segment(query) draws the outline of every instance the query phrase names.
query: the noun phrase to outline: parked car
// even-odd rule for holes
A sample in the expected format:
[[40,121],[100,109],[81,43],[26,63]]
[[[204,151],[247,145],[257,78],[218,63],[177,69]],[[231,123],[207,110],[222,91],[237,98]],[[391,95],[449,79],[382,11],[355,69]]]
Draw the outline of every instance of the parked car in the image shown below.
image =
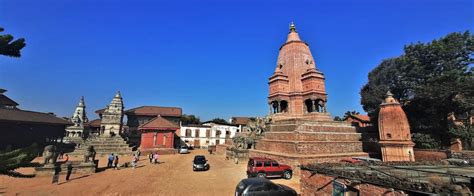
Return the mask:
[[280,164],[276,161],[271,159],[265,158],[255,157],[253,158],[249,158],[248,164],[247,167],[247,175],[249,178],[252,177],[258,177],[262,178],[271,177],[282,177],[286,179],[291,179],[292,177],[292,169],[289,165]]
[[297,192],[293,189],[287,186],[279,184],[276,184],[267,179],[263,178],[247,178],[249,179],[244,179],[240,181],[236,187],[235,192],[235,196],[262,196],[266,195],[271,196],[296,196]]
[[179,149],[179,153],[182,154],[190,153],[189,152],[188,147],[186,146],[181,146]]
[[202,170],[209,170],[210,168],[210,166],[204,155],[197,155],[194,157],[193,164],[193,171]]

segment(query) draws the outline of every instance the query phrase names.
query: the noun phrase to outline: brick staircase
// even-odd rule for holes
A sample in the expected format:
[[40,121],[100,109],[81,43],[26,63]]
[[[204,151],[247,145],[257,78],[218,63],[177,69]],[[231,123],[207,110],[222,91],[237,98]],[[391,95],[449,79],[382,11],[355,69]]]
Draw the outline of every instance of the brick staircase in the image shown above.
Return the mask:
[[111,154],[111,153],[119,155],[128,155],[132,154],[132,150],[133,146],[130,146],[122,137],[118,136],[114,137],[95,137],[89,138],[77,148],[76,148],[74,152],[70,153],[73,156],[82,156],[87,149],[88,145],[89,146],[93,145],[96,152],[96,156],[102,156]]

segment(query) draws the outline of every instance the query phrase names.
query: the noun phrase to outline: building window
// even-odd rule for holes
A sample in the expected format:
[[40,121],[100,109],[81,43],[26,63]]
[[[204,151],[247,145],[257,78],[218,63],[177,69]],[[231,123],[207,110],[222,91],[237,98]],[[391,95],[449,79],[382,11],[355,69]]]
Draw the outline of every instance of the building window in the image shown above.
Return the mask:
[[231,131],[230,133],[230,131],[226,131],[226,136],[224,137],[229,138],[230,138]]
[[206,137],[209,138],[211,137],[211,130],[210,129],[206,129]]
[[195,132],[195,137],[199,137],[199,129],[196,129]]
[[220,129],[219,131],[218,129],[216,132],[216,137],[220,137],[221,133]]
[[166,144],[167,136],[165,135],[163,135],[163,143],[164,147]]
[[153,136],[153,145],[156,146],[157,145],[156,141],[157,143],[157,133],[154,133]]
[[186,129],[185,136],[187,137],[191,137],[191,130],[190,129]]

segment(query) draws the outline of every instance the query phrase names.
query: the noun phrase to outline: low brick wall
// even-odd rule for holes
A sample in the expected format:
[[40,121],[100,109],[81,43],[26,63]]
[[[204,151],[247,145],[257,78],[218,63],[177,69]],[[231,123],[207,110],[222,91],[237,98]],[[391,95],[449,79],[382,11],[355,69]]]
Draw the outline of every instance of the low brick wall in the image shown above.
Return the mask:
[[[302,171],[300,178],[301,191],[301,195],[306,196],[331,196],[333,193],[333,182],[335,178],[330,176],[327,176],[323,174],[316,174],[312,175],[310,171]],[[392,190],[388,188],[377,186],[371,184],[363,183],[351,184],[351,180],[341,179],[336,180],[341,184],[346,185],[348,191],[348,195],[354,195],[358,192],[360,196],[384,195],[385,196],[400,196],[405,195],[398,191]]]
[[437,161],[448,158],[448,152],[444,150],[438,150],[420,149],[414,149],[414,154],[416,162],[417,161]]

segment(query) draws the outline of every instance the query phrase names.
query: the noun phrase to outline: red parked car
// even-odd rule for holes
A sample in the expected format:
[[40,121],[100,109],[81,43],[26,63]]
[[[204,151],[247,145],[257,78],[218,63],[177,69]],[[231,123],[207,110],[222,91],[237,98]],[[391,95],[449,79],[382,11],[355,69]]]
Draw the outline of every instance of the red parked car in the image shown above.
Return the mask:
[[286,179],[291,179],[292,177],[292,169],[289,165],[280,164],[276,161],[271,159],[258,157],[252,157],[254,158],[249,158],[247,169],[247,176],[250,177],[259,177],[263,178],[270,177],[282,177]]

